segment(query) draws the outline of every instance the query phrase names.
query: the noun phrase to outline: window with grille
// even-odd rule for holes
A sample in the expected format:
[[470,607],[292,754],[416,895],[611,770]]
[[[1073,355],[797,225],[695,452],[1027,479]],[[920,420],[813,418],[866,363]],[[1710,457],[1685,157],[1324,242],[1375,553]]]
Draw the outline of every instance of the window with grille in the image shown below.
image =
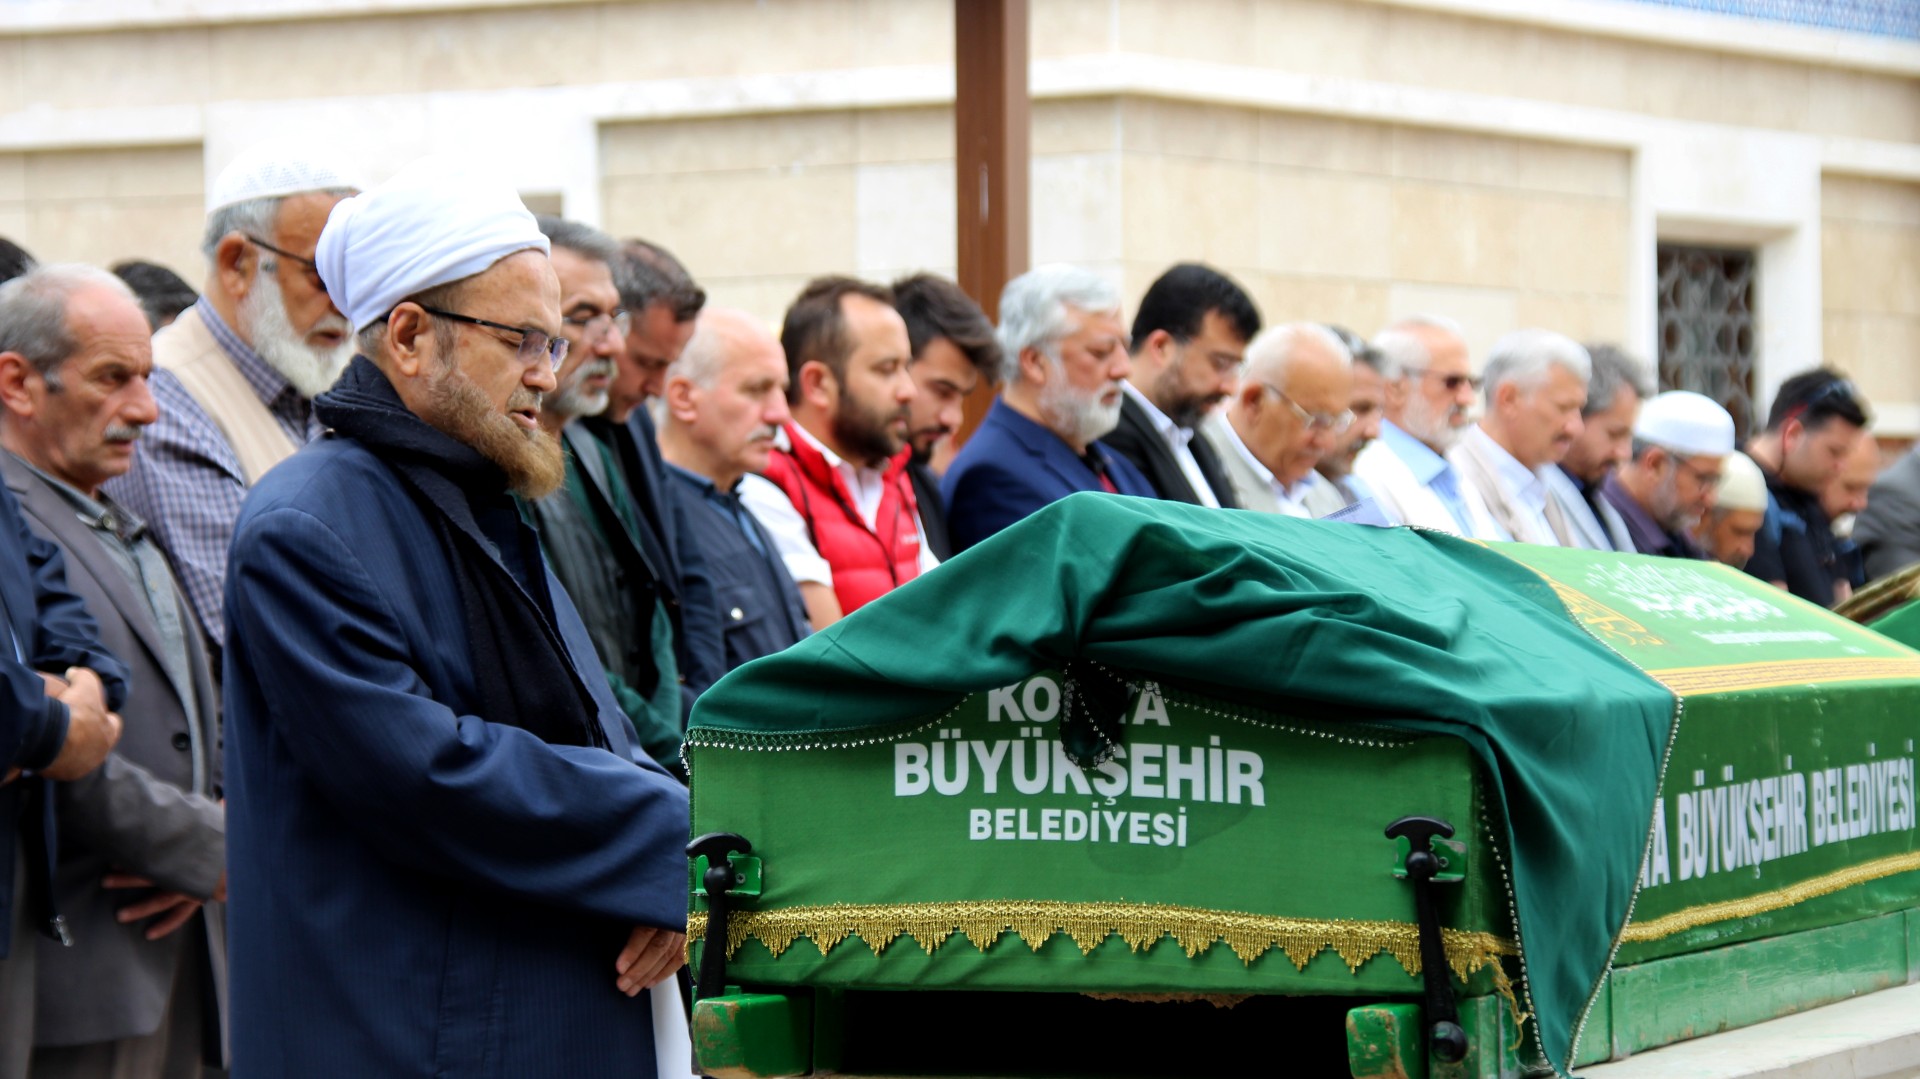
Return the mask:
[[1658,246],[1659,383],[1662,390],[1677,389],[1695,391],[1720,402],[1734,417],[1737,438],[1742,442],[1754,431],[1753,376],[1756,352],[1755,299],[1757,260],[1754,252],[1663,243]]

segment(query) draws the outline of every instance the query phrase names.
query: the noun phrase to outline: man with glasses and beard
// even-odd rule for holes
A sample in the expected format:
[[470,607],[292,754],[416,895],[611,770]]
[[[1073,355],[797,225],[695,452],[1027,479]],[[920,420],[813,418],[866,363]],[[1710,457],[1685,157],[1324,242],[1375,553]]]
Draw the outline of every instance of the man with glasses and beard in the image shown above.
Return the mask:
[[1709,557],[1693,539],[1702,520],[1713,508],[1726,457],[1734,451],[1734,421],[1726,409],[1711,399],[1690,391],[1672,391],[1652,397],[1642,406],[1633,431],[1631,458],[1604,481],[1603,496],[1623,520],[1636,552],[1669,557],[1703,559]]
[[360,353],[314,408],[333,433],[279,465],[254,489],[235,528],[226,609],[232,627],[225,684],[233,1074],[261,1078],[409,1075],[688,1075],[691,1058],[678,993],[656,987],[683,963],[688,799],[682,784],[631,748],[627,726],[584,626],[513,500],[549,495],[565,480],[561,446],[538,425],[541,405],[569,348],[548,242],[509,184],[426,160],[333,210],[315,252],[331,296],[352,321]]
[[621,254],[612,238],[592,227],[550,216],[536,218],[551,247],[551,260],[561,288],[562,335],[570,344],[567,358],[556,373],[556,389],[543,400],[539,420],[542,430],[567,448],[563,489],[528,506],[541,532],[542,546],[587,627],[616,698],[632,724],[639,744],[654,760],[675,769],[684,732],[677,660],[661,582],[666,569],[653,563],[642,544],[635,499],[613,448],[576,421],[605,412],[630,323],[612,274]]
[[1100,275],[1076,266],[1055,263],[1028,271],[1004,286],[999,305],[1004,387],[981,424],[957,455],[942,482],[953,546],[959,552],[1053,502],[1081,490],[1155,497],[1153,486],[1127,459],[1098,441],[1118,426],[1130,363],[1118,289]]
[[1173,267],[1153,282],[1141,300],[1132,325],[1130,359],[1132,374],[1125,385],[1119,424],[1103,441],[1134,464],[1149,479],[1159,498],[1215,507],[1236,507],[1234,489],[1222,461],[1206,440],[1195,438],[1203,421],[1236,392],[1247,343],[1261,330],[1258,310],[1237,283],[1207,266],[1187,262]]
[[918,391],[908,369],[912,354],[909,336],[889,288],[831,275],[810,282],[787,311],[779,338],[788,364],[791,420],[783,427],[763,476],[744,481],[740,493],[743,502],[772,536],[787,569],[800,588],[812,626],[817,631],[938,564],[920,534],[917,503],[907,471],[910,405]]
[[1385,395],[1380,435],[1355,460],[1354,473],[1369,489],[1383,515],[1392,523],[1414,525],[1480,538],[1496,538],[1489,521],[1472,517],[1457,472],[1446,456],[1468,425],[1480,381],[1471,371],[1467,347],[1459,325],[1437,316],[1415,316],[1395,322],[1377,335],[1373,343],[1381,356]]
[[107,491],[148,524],[172,566],[216,661],[226,639],[221,599],[229,541],[246,492],[265,472],[320,434],[323,426],[313,415],[311,400],[330,386],[353,354],[350,328],[328,296],[313,259],[315,244],[332,206],[357,189],[336,166],[287,146],[270,144],[246,151],[222,172],[211,188],[202,250],[210,264],[201,299],[155,336],[152,387],[160,418],[143,436],[131,470],[108,485]]

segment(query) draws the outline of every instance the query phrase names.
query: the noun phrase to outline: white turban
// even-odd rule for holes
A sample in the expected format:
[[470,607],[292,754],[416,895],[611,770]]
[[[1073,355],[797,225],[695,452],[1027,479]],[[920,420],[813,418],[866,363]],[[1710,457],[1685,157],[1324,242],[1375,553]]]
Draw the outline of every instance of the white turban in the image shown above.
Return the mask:
[[206,202],[208,213],[239,203],[258,199],[277,198],[322,191],[358,190],[362,187],[339,163],[316,156],[299,142],[271,141],[252,146],[240,153],[222,170],[208,190]]
[[1722,462],[1722,477],[1716,492],[1716,507],[1722,510],[1746,510],[1764,512],[1768,509],[1768,492],[1764,475],[1757,464],[1744,454],[1736,451],[1725,456]]
[[1725,408],[1706,396],[1688,391],[1670,391],[1655,396],[1643,404],[1634,428],[1634,437],[1686,456],[1723,456],[1734,451],[1735,423]]
[[358,332],[384,318],[398,303],[423,291],[480,273],[508,255],[529,249],[548,254],[549,243],[511,185],[445,159],[429,157],[414,162],[386,182],[335,205],[319,239],[314,259],[331,300]]

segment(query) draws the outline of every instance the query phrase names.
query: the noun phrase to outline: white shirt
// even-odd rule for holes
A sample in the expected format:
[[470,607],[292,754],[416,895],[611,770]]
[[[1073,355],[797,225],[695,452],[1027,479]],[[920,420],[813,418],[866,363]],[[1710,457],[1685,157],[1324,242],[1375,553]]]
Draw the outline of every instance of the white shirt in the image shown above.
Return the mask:
[[[782,489],[760,475],[745,475],[736,491],[742,503],[767,530],[788,571],[796,583],[816,583],[832,588],[831,566],[813,544],[804,518]],[[824,458],[830,467],[840,473],[854,499],[854,508],[869,529],[874,529],[885,486],[885,472],[843,460],[797,423],[791,427]],[[923,532],[919,548],[919,571],[924,574],[938,565],[940,560],[928,549]],[[784,427],[776,439],[776,446],[783,450],[791,449]],[[920,525],[917,515],[913,526],[918,530]]]
[[1232,447],[1255,474],[1271,488],[1278,502],[1281,513],[1298,518],[1312,519],[1315,515],[1304,506],[1305,495],[1324,480],[1312,469],[1300,480],[1289,486],[1280,482],[1275,475],[1254,456],[1241,439],[1230,421],[1221,425]]
[[1191,451],[1190,444],[1195,433],[1193,429],[1178,426],[1129,382],[1123,382],[1123,391],[1143,408],[1155,431],[1167,445],[1180,469],[1202,505],[1214,508],[1221,507],[1217,496],[1206,479]]

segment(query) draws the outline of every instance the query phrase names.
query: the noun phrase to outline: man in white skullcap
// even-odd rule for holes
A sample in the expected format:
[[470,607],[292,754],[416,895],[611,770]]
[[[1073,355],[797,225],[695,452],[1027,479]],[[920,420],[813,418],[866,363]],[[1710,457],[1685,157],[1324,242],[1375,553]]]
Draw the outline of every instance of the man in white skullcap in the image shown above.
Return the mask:
[[1743,453],[1734,450],[1722,459],[1721,478],[1715,492],[1715,501],[1695,533],[1709,558],[1736,568],[1744,568],[1753,552],[1755,539],[1763,524],[1768,504],[1766,480],[1758,465]]
[[108,485],[109,494],[146,522],[175,571],[216,662],[226,641],[221,599],[230,534],[247,489],[267,470],[321,433],[310,400],[333,382],[353,352],[349,328],[322,285],[313,261],[315,244],[331,207],[358,187],[339,166],[294,144],[268,143],[245,151],[217,176],[208,194],[203,250],[209,266],[201,299],[154,337],[151,388],[160,417],[144,434],[130,472]]
[[1688,391],[1669,391],[1646,401],[1635,424],[1631,459],[1606,481],[1604,496],[1621,515],[1637,552],[1698,560],[1707,557],[1691,536],[1714,503],[1716,489],[1721,481],[1724,458],[1734,451],[1734,423],[1728,411],[1710,398]]
[[[566,348],[550,246],[511,186],[430,158],[333,209],[314,255],[331,297],[355,330],[359,354],[314,409],[333,434],[293,455],[255,485],[235,530],[227,594],[226,723],[233,1072],[251,1077],[626,1075],[689,1073],[684,1020],[674,987],[642,994],[680,968],[686,912],[687,792],[661,768],[637,753],[586,630],[512,498],[550,493],[562,480],[560,449],[537,420]],[[655,1038],[655,1025],[680,1016],[678,1036]]]

